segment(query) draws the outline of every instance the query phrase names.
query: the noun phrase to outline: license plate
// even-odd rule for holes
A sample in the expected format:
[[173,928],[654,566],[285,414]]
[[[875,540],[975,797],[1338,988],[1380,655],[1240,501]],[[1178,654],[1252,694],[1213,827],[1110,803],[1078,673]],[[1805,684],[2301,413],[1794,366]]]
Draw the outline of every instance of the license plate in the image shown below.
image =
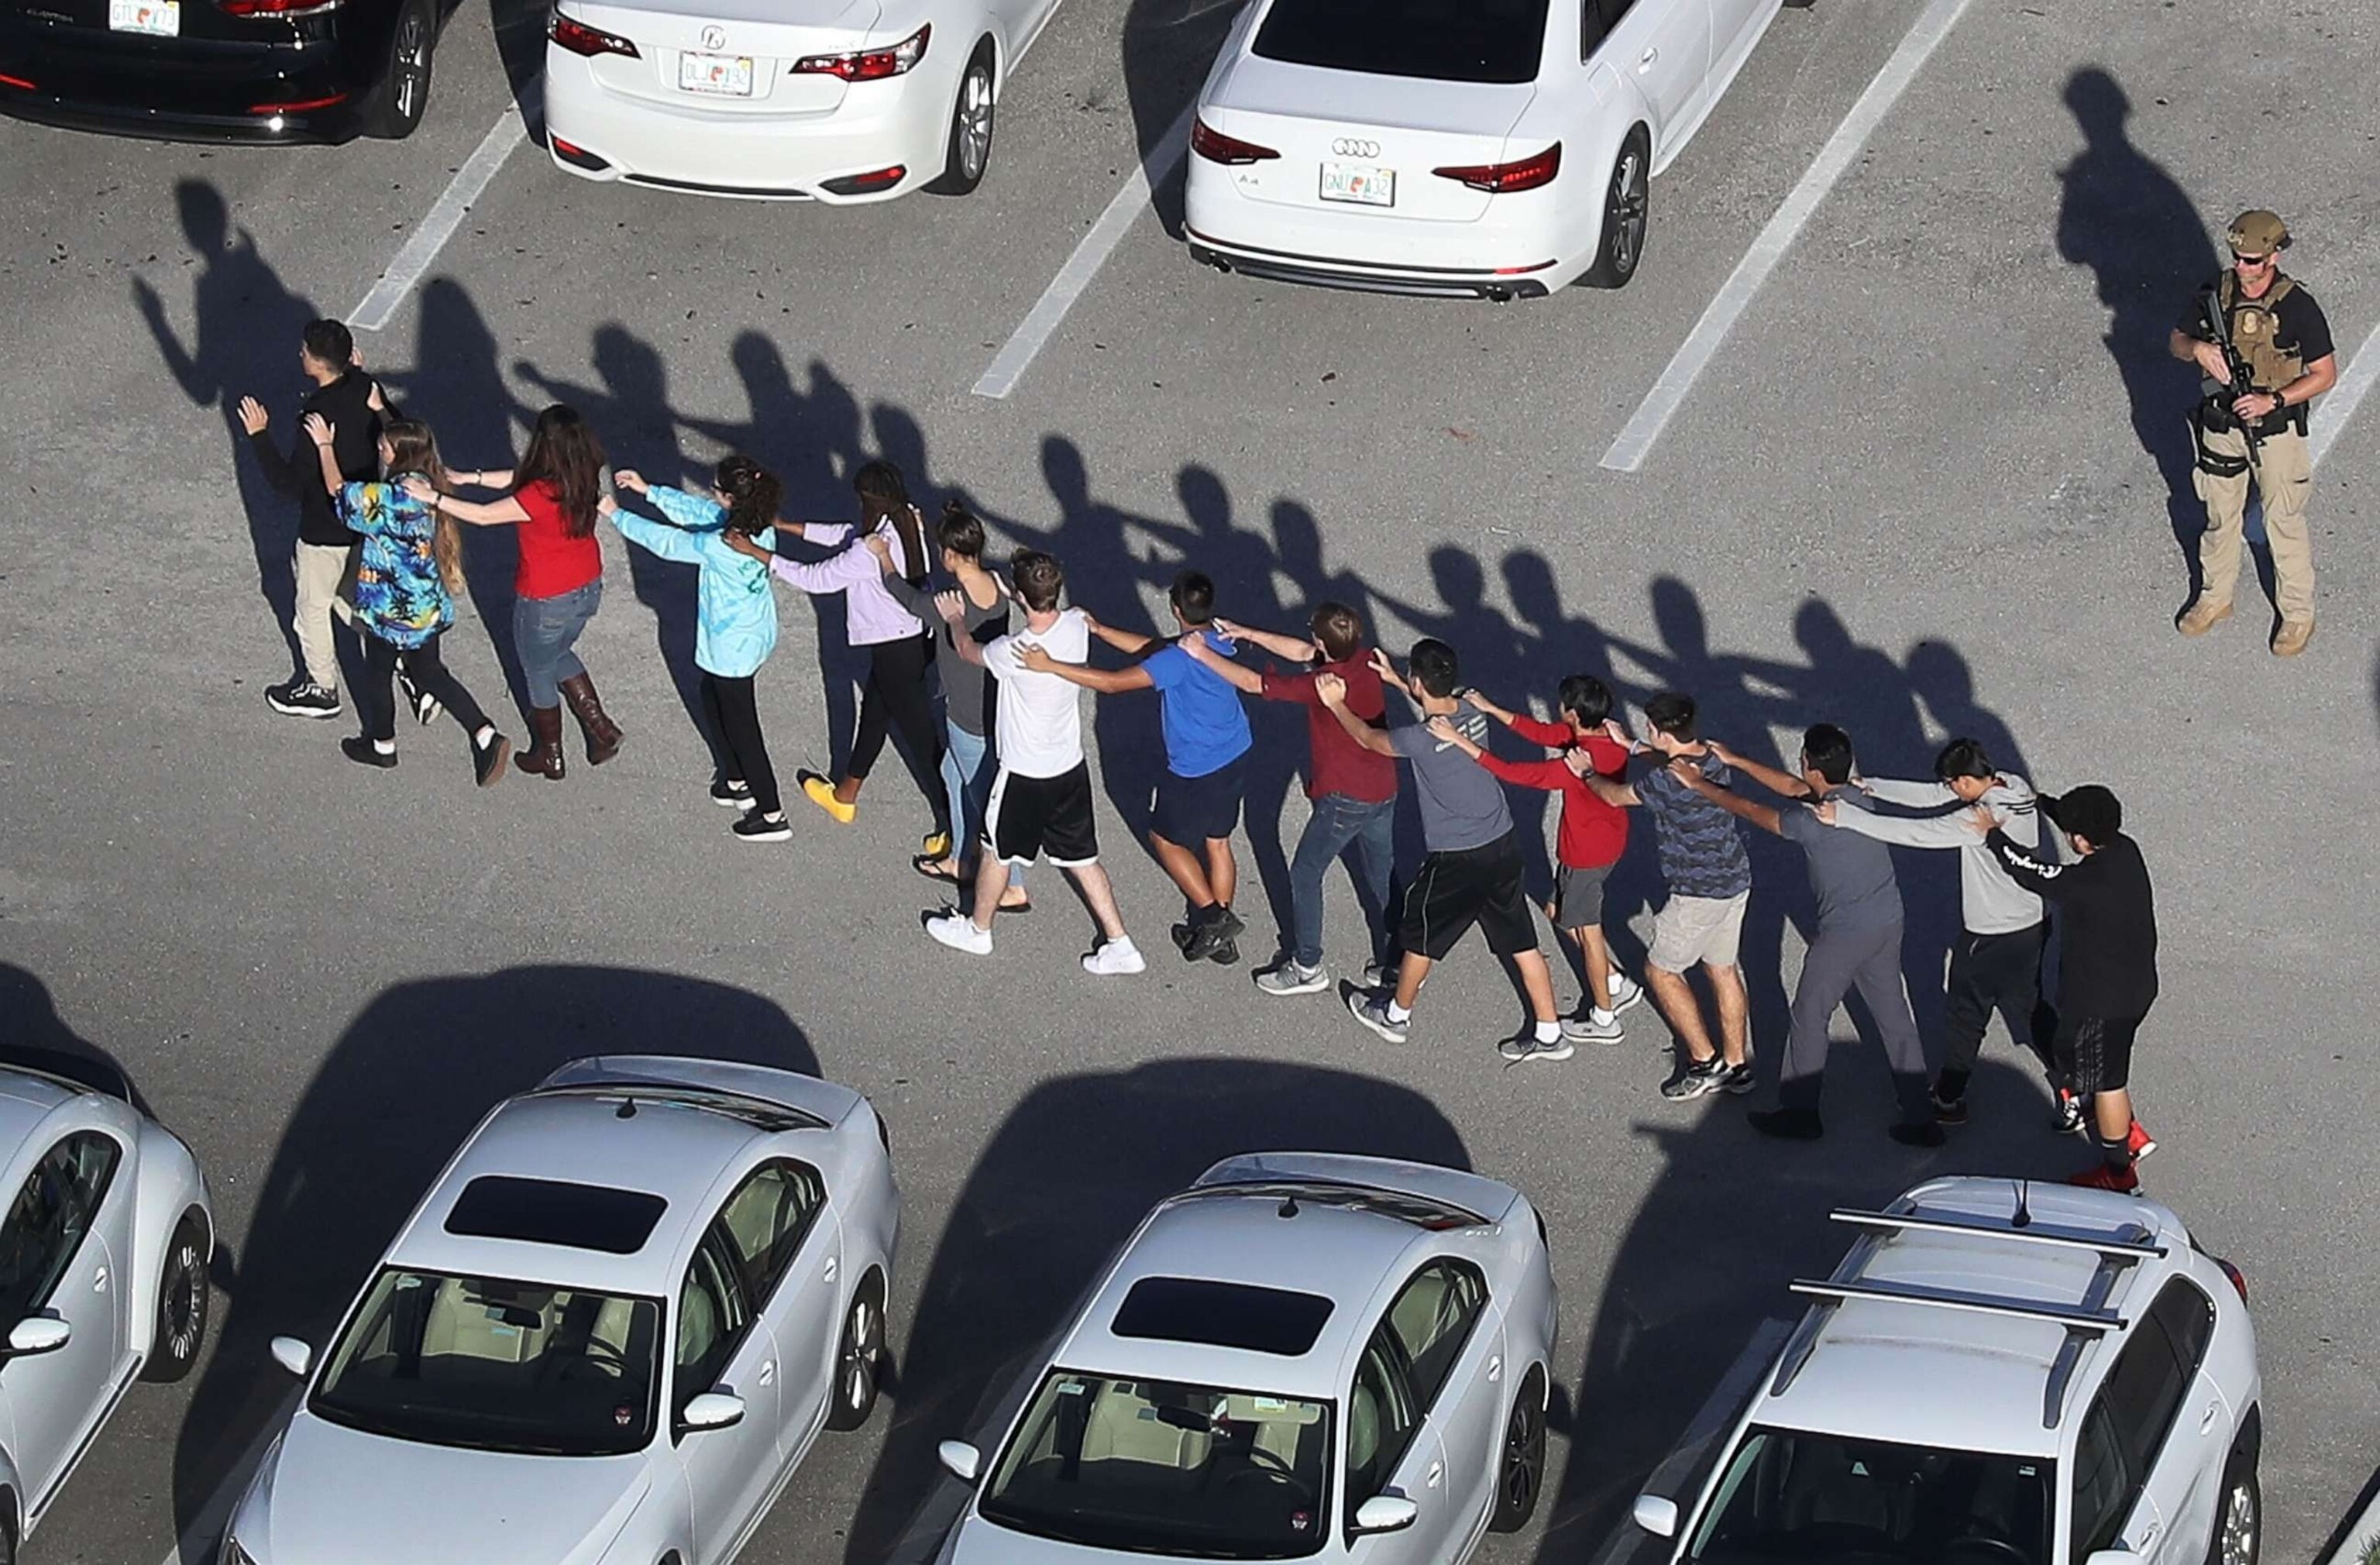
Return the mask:
[[679,85],[682,91],[716,95],[749,97],[753,92],[754,63],[751,57],[683,52],[679,55]]
[[112,30],[171,37],[179,35],[180,0],[109,0],[109,25]]
[[1326,162],[1320,164],[1320,198],[1325,200],[1384,207],[1394,205],[1395,170],[1368,164]]

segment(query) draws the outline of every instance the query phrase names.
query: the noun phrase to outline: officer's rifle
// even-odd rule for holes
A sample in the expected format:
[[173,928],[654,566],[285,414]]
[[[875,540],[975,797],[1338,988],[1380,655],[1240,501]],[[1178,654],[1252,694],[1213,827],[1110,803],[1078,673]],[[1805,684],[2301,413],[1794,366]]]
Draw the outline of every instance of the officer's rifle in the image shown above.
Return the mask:
[[2260,436],[2256,421],[2240,416],[2232,405],[2235,400],[2254,391],[2252,370],[2235,343],[2227,316],[2216,289],[2210,287],[2201,295],[2202,317],[2210,333],[2210,340],[2222,351],[2229,379],[2227,384],[2216,385],[2209,376],[2205,389],[2208,398],[2243,434],[2251,460],[2261,460]]

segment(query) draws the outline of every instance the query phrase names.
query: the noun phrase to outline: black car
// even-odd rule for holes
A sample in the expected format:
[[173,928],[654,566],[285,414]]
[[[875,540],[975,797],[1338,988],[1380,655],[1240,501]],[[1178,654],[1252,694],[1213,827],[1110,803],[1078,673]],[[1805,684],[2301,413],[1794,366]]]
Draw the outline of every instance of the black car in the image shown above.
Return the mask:
[[341,141],[364,134],[401,139],[418,126],[428,96],[436,35],[455,0],[0,0],[0,113],[51,124],[181,140],[218,141]]

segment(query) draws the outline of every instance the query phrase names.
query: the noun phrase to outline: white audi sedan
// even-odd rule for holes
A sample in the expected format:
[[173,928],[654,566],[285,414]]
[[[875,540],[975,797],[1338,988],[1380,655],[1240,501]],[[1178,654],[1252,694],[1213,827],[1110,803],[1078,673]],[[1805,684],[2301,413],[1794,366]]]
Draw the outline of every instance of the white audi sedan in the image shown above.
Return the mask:
[[1701,125],[1774,19],[1780,0],[1254,0],[1231,30],[1196,103],[1184,215],[1192,258],[1227,272],[1333,287],[1500,300],[1543,296],[1575,280],[1616,289],[1634,275],[1646,238],[1649,177],[1665,170]]
[[654,1056],[576,1061],[483,1120],[405,1225],[320,1361],[306,1342],[275,1338],[273,1355],[310,1385],[237,1509],[223,1565],[724,1565],[752,1534],[822,1427],[857,1428],[875,1404],[899,1211],[884,1127],[864,1098],[847,1088],[764,1067]]
[[854,202],[887,200],[920,187],[956,196],[972,192],[984,177],[992,152],[995,105],[1010,71],[1053,14],[1058,0],[555,0],[549,18],[545,99],[549,152],[559,166],[579,176],[733,198]]
[[976,1446],[946,1441],[942,1463],[977,1488],[944,1547],[943,1565],[1082,1565],[1152,1555],[1200,1560],[1356,1559],[1374,1565],[1456,1565],[1488,1531],[1524,1526],[1541,1491],[1547,1400],[1559,1310],[1540,1219],[1517,1191],[1487,1178],[1424,1165],[1338,1155],[1269,1153],[1226,1159],[1147,1218],[1071,1327],[989,1463]]

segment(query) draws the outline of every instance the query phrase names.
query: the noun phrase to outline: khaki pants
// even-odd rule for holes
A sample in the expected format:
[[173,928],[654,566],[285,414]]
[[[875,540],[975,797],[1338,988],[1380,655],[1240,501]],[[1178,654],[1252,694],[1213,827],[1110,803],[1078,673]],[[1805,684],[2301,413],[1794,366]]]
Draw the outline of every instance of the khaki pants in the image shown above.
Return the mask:
[[333,637],[332,616],[335,613],[342,621],[351,619],[351,575],[356,550],[350,546],[316,545],[301,541],[296,545],[293,565],[296,589],[292,628],[298,642],[308,679],[334,693],[339,688],[339,673]]
[[2307,440],[2293,431],[2261,438],[2260,455],[2251,459],[2245,435],[2236,429],[2215,432],[2197,431],[2201,451],[2220,457],[2252,460],[2249,470],[2227,477],[2194,469],[2193,484],[2206,509],[2207,523],[2200,546],[2204,600],[2218,604],[2231,601],[2239,571],[2247,497],[2252,477],[2261,500],[2276,575],[2276,603],[2284,620],[2311,620],[2313,615],[2314,574],[2305,509],[2312,477]]

